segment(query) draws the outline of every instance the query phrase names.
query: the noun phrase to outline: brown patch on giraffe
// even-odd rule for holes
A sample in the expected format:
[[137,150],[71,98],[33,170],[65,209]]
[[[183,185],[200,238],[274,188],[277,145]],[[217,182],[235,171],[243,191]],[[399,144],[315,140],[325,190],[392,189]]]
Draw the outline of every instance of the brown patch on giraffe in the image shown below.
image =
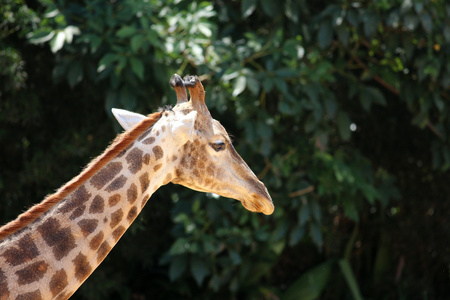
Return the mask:
[[127,215],[127,220],[131,223],[136,217],[138,213],[138,210],[136,206],[133,206],[129,211]]
[[0,269],[0,300],[8,300],[10,291],[9,293],[8,285],[6,279],[7,279],[2,269]]
[[148,165],[150,162],[151,157],[149,153],[146,153],[143,157],[142,162],[146,165]]
[[164,126],[163,124],[161,128],[162,132],[165,132],[166,128],[165,124]]
[[92,271],[92,268],[89,263],[86,256],[81,253],[80,253],[74,258],[73,262],[75,267],[75,277],[80,281],[82,281],[86,279]]
[[43,277],[47,271],[48,267],[47,263],[43,261],[38,261],[16,272],[18,279],[17,281],[19,285],[23,285],[32,283],[33,282],[37,281]]
[[79,220],[78,224],[82,231],[84,237],[86,237],[92,233],[94,232],[98,225],[98,220],[94,219],[85,219],[80,221]]
[[110,185],[105,189],[105,191],[110,192],[116,191],[124,186],[127,180],[127,178],[123,175],[120,176],[112,181]]
[[155,142],[156,139],[154,137],[150,137],[142,141],[143,144],[149,145]]
[[25,227],[53,207],[55,204],[60,202],[93,177],[114,158],[125,149],[131,146],[138,137],[145,131],[150,129],[161,117],[163,112],[157,112],[150,115],[131,130],[119,135],[107,149],[100,155],[89,163],[87,167],[77,176],[71,180],[57,191],[57,192],[49,196],[42,202],[34,206],[24,213],[19,216],[16,220],[12,221],[0,228],[0,240],[12,234]]
[[116,204],[120,202],[121,198],[121,195],[119,194],[115,194],[111,196],[110,196],[108,200],[108,203],[110,207],[112,207],[116,205]]
[[35,291],[22,294],[18,296],[15,300],[41,300],[43,299],[41,294],[40,290],[35,290]]
[[127,229],[123,226],[120,226],[112,232],[112,236],[116,242],[117,242],[124,233],[126,230]]
[[71,232],[70,228],[61,228],[59,221],[54,218],[50,218],[37,228],[37,230],[41,235],[48,246],[52,248],[52,252],[57,260],[60,260],[67,255],[70,251],[76,247],[75,240]]
[[162,158],[164,154],[164,152],[160,146],[155,146],[154,148],[153,146],[152,152],[154,153],[156,160],[158,160]]
[[156,131],[156,136],[159,136],[160,135],[160,131]]
[[111,228],[115,228],[121,221],[123,219],[123,215],[124,215],[123,211],[120,207],[119,209],[112,213],[111,216],[110,226]]
[[176,173],[177,178],[182,178],[184,174],[184,172],[179,168],[178,167],[175,171],[175,175]]
[[142,194],[148,187],[150,183],[149,174],[147,173],[143,173],[139,178],[141,189]]
[[102,213],[104,210],[104,200],[101,196],[97,195],[98,196],[95,196],[91,204],[89,209],[89,213],[94,214]]
[[59,210],[59,211],[63,213],[67,213],[72,211],[78,208],[86,202],[88,201],[91,196],[91,195],[87,190],[85,186],[81,186],[73,192],[66,200],[64,204]]
[[176,155],[173,155],[172,158],[172,162],[176,161],[178,158]]
[[162,164],[158,164],[153,167],[154,172],[157,172],[162,166]]
[[99,248],[97,254],[97,262],[100,264],[110,251],[112,247],[111,247],[107,241],[104,241]]
[[81,216],[82,215],[83,215],[86,208],[86,205],[82,205],[80,206],[73,211],[69,218],[71,219],[69,220],[74,220]]
[[53,296],[54,297],[60,293],[66,288],[68,284],[67,275],[64,269],[60,269],[62,270],[57,271],[51,278],[49,285],[50,290]]
[[103,241],[104,237],[104,233],[101,231],[92,238],[89,244],[90,249],[93,250],[97,250],[100,245]]
[[197,163],[197,168],[201,169],[202,170],[206,168],[206,166],[205,161],[207,160],[202,158],[198,160]]
[[143,151],[137,148],[133,148],[128,154],[125,158],[125,159],[129,165],[128,169],[132,174],[136,174],[142,168],[143,152]]
[[127,191],[127,199],[130,204],[132,204],[136,201],[138,196],[137,187],[134,183],[132,183]]
[[111,162],[102,169],[96,174],[94,175],[90,181],[90,182],[95,188],[100,189],[104,187],[105,185],[116,177],[122,169],[122,163],[118,162]]
[[[30,234],[26,234],[25,236],[20,239],[17,243],[17,247],[12,247],[6,250],[2,255],[6,260],[6,262],[13,266],[19,265],[31,260],[38,256],[40,253],[37,247],[34,243],[32,239]],[[0,283],[2,278],[1,273],[0,274]]]
[[214,165],[213,167],[213,165],[209,165],[206,169],[207,174],[212,177],[215,175]]
[[145,194],[141,203],[141,209],[144,207],[150,197],[148,194],[146,196]]
[[137,141],[141,141],[148,136],[151,132],[153,128],[150,128],[148,129],[142,134],[137,138]]
[[172,179],[172,174],[170,173],[168,173],[164,179],[163,181],[163,185],[165,185],[169,183]]

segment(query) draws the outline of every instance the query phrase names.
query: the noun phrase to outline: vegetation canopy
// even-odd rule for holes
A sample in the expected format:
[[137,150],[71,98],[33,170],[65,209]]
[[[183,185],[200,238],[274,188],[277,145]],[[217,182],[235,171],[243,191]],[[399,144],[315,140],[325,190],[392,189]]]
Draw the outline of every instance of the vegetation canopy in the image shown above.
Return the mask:
[[158,191],[110,255],[72,299],[365,299],[443,299],[449,294],[450,181],[450,94],[450,4],[443,0],[348,1],[262,0],[223,1],[137,0],[3,0],[0,10],[0,192],[0,223],[4,224],[78,174],[91,158],[101,153],[120,130],[113,122],[110,108],[116,107],[147,114],[164,105],[175,104],[175,94],[168,82],[173,73],[199,75],[206,90],[206,102],[212,113],[234,136],[234,146],[268,188],[276,207],[273,216],[249,213],[235,201],[190,191],[172,184]]

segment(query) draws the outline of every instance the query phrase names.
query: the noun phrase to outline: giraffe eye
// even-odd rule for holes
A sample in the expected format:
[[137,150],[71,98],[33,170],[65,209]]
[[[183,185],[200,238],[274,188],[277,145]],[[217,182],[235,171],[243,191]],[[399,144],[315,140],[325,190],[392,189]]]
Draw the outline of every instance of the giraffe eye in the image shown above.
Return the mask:
[[224,150],[226,146],[224,142],[222,141],[218,141],[210,144],[213,149],[217,152]]

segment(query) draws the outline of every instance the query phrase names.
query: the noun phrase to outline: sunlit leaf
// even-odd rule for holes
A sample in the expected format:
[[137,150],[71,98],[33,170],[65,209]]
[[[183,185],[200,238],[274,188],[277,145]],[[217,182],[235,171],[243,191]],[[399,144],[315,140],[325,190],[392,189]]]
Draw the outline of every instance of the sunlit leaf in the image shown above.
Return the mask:
[[242,16],[244,19],[250,16],[254,11],[256,7],[256,0],[243,0],[241,3],[241,10]]
[[55,53],[61,49],[63,47],[65,39],[65,35],[64,31],[59,31],[56,35],[56,36],[51,39],[50,44],[51,50],[54,54]]
[[234,81],[233,90],[232,95],[235,97],[242,93],[245,90],[246,84],[247,81],[245,76],[242,75],[238,77]]

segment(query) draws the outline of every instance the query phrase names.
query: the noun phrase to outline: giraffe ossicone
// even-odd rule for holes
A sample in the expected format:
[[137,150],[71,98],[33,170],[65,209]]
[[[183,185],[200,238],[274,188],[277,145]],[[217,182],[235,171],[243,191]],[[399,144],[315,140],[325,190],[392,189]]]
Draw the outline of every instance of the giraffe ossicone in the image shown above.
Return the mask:
[[[138,215],[152,194],[161,186],[170,182],[203,192],[208,192],[239,200],[246,209],[268,215],[273,214],[274,206],[266,188],[235,150],[225,129],[220,123],[212,118],[206,106],[204,88],[196,75],[182,78],[176,74],[169,80],[177,95],[177,103],[173,108],[157,112],[147,116],[114,108],[113,114],[125,130],[100,156],[95,159],[79,174],[53,194],[34,206],[14,220],[0,228],[0,300],[11,299],[68,299],[103,260]],[[189,90],[190,100],[187,99],[186,86]]]

